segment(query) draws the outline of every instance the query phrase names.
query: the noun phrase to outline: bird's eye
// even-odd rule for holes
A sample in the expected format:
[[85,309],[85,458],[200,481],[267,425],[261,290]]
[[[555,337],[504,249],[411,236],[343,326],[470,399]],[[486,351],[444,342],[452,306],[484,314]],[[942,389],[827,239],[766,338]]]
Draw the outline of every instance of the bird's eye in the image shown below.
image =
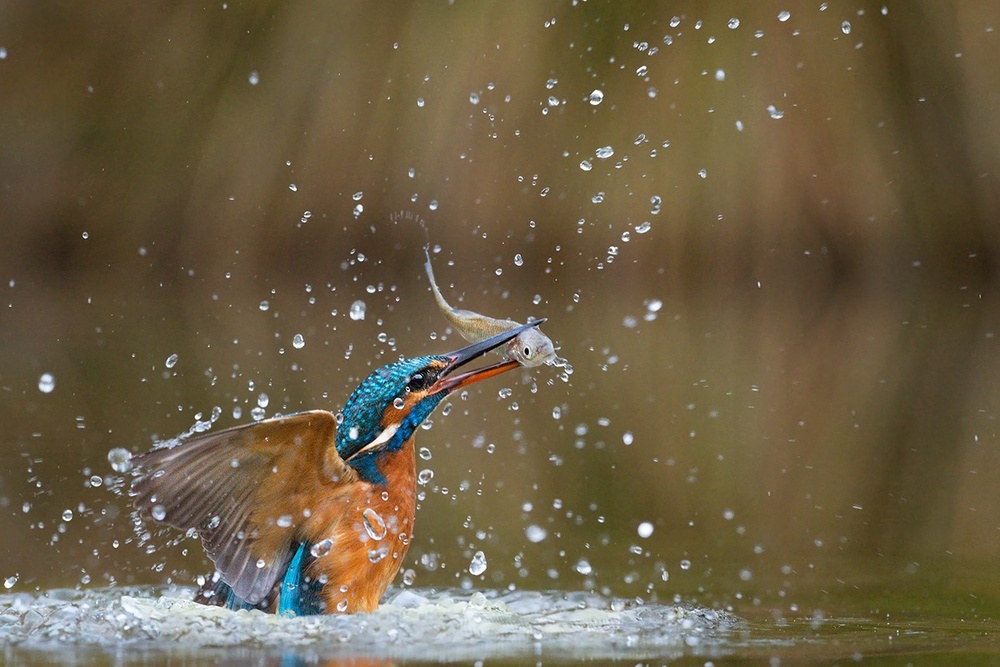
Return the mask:
[[428,380],[428,376],[422,373],[417,373],[411,376],[406,386],[406,391],[410,392],[420,390],[426,387]]

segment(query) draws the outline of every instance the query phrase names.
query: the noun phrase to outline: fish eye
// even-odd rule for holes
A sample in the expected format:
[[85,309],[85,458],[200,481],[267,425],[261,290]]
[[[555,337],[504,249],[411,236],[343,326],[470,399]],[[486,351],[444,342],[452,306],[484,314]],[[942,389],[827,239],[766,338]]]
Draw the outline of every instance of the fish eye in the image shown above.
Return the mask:
[[532,356],[533,352],[532,348],[529,346],[525,346],[522,351],[523,355],[525,358],[529,358]]

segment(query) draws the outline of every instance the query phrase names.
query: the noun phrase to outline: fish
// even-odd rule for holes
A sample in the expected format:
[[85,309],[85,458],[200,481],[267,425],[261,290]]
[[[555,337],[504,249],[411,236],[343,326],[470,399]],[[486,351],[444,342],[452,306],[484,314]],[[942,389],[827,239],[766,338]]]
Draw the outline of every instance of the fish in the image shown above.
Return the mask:
[[[446,301],[437,285],[435,280],[428,246],[425,246],[425,269],[437,304],[442,313],[460,335],[468,341],[474,343],[523,325],[511,319],[498,319],[468,310],[454,308]],[[507,359],[514,360],[524,367],[535,367],[544,364],[553,364],[561,360],[556,354],[552,340],[536,327],[526,330],[497,350]]]

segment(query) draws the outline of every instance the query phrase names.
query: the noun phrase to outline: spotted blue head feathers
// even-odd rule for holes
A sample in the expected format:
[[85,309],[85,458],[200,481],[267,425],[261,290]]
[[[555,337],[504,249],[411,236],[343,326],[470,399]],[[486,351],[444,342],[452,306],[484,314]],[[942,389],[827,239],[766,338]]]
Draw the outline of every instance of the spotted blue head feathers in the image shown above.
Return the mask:
[[335,442],[339,455],[359,473],[362,478],[373,483],[382,483],[383,477],[379,470],[378,462],[382,455],[397,451],[411,438],[414,432],[449,392],[447,388],[436,386],[439,377],[449,366],[449,357],[429,355],[400,361],[377,369],[362,382],[349,398],[343,410],[343,420],[338,429]]

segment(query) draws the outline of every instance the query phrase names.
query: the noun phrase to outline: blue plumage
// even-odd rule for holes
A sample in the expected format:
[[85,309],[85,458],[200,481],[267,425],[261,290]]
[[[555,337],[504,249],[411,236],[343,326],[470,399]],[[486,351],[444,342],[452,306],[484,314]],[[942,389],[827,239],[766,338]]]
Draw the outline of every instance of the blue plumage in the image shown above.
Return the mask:
[[313,581],[305,576],[305,571],[312,559],[309,544],[302,542],[298,547],[289,565],[281,584],[277,613],[282,615],[295,616],[312,615],[322,613],[323,607],[319,594],[322,588],[319,582]]

